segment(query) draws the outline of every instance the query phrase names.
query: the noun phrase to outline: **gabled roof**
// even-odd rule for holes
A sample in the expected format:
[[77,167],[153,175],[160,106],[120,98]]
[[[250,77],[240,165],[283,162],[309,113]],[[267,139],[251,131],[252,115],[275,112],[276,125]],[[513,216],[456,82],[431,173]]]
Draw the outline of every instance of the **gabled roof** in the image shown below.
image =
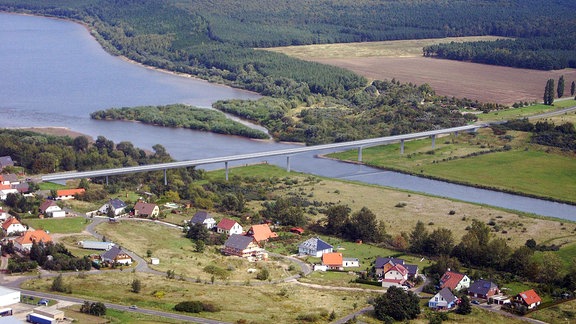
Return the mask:
[[496,284],[492,282],[487,280],[480,279],[473,282],[468,289],[469,294],[470,293],[482,295],[487,295],[490,290],[492,289],[496,289],[498,288]]
[[316,251],[321,251],[329,249],[333,249],[333,246],[325,242],[319,238],[310,238],[299,245],[299,247],[310,249]]
[[14,217],[10,217],[4,221],[2,225],[2,227],[5,231],[6,230],[13,224],[22,224]]
[[412,276],[416,275],[418,272],[418,266],[416,265],[408,264],[404,264],[404,267],[408,270],[408,274]]
[[261,224],[257,225],[254,225],[248,230],[246,235],[254,237],[254,239],[258,242],[264,241],[270,239],[268,238],[273,238],[278,237],[277,233],[271,231],[270,227],[266,224]]
[[386,264],[390,262],[394,265],[399,264],[405,265],[404,264],[404,260],[402,259],[397,258],[377,257],[377,258],[375,261],[375,268],[379,269],[380,268],[381,268]]
[[40,205],[39,209],[43,214],[49,207],[56,206],[57,206],[56,202],[53,200],[46,200]]
[[13,185],[14,190],[15,189],[19,191],[17,192],[23,193],[28,192],[30,188],[29,184],[27,183],[20,183],[18,184]]
[[7,181],[11,183],[16,182],[18,182],[18,178],[16,174],[2,174],[1,177],[3,181]]
[[52,239],[50,235],[43,230],[35,230],[33,231],[28,231],[24,232],[21,236],[15,239],[15,241],[19,243],[21,245],[28,244],[36,242],[37,243],[41,242],[45,243],[52,242]]
[[447,287],[453,290],[457,287],[460,282],[465,276],[466,275],[455,272],[448,271],[441,277],[440,282],[440,287],[443,288]]
[[102,254],[101,255],[102,259],[106,259],[113,260],[121,253],[124,253],[121,248],[115,245],[108,250]]
[[452,302],[456,300],[457,298],[458,297],[454,296],[450,289],[446,287],[446,288],[441,289],[438,293],[443,299],[449,302]]
[[219,228],[225,230],[231,230],[237,222],[231,219],[225,218],[224,218],[217,224],[217,228]]
[[409,275],[408,274],[408,270],[401,264],[396,264],[391,268],[387,271],[389,272],[394,270],[401,274],[403,276]]
[[157,206],[156,204],[148,203],[140,201],[139,201],[135,204],[134,209],[139,213],[145,215],[151,215]]
[[127,206],[126,203],[121,200],[117,198],[116,198],[109,200],[109,205],[110,205],[115,209],[124,208]]
[[14,164],[13,160],[12,160],[11,156],[0,156],[0,168],[3,168],[7,166],[13,166]]
[[249,236],[245,236],[238,234],[232,234],[226,241],[224,245],[225,247],[232,248],[238,250],[245,250],[250,244],[251,243],[255,241],[253,237]]
[[517,296],[522,299],[523,302],[528,305],[535,304],[542,301],[539,295],[532,289],[519,293]]
[[191,222],[193,224],[202,224],[206,221],[205,220],[212,218],[207,211],[199,211],[192,217]]
[[329,253],[324,253],[322,256],[322,263],[326,265],[335,266],[342,266],[343,262],[343,257],[342,253],[336,252],[331,252]]
[[82,188],[78,188],[76,189],[65,189],[57,190],[57,196],[73,196],[77,194],[80,195],[84,193],[86,189]]

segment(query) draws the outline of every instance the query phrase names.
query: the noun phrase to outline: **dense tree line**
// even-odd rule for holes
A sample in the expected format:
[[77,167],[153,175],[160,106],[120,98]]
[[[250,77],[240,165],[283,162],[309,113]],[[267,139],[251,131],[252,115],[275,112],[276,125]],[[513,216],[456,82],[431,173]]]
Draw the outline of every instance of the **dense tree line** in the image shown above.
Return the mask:
[[327,234],[333,235],[345,238],[352,241],[361,240],[359,241],[378,243],[383,242],[390,237],[386,233],[384,222],[378,222],[374,213],[365,206],[360,210],[351,214],[351,210],[348,206],[340,205],[334,205],[326,209],[325,213],[327,217],[327,222],[325,226],[325,230]]
[[139,121],[143,123],[161,126],[186,128],[204,131],[209,131],[220,134],[244,136],[244,137],[260,139],[269,139],[268,135],[261,131],[249,127],[236,121],[227,118],[223,113],[213,110],[198,108],[181,104],[175,104],[164,106],[146,106],[136,107],[112,108],[95,112],[90,115],[92,119],[101,120],[132,120]]
[[509,121],[501,126],[506,129],[528,132],[532,132],[531,141],[536,144],[555,147],[576,152],[576,130],[573,123],[567,122],[560,125],[556,125],[553,123],[546,121],[539,121],[534,124],[529,122],[526,118],[519,120],[515,120]]

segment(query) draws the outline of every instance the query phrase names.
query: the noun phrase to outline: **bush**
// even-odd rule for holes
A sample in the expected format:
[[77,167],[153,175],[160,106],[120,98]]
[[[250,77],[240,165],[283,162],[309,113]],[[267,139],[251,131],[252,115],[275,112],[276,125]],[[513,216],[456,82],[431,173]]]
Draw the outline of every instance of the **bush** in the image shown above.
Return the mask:
[[174,309],[177,311],[192,313],[198,313],[204,310],[202,302],[198,301],[183,301],[185,302],[181,302],[174,306]]

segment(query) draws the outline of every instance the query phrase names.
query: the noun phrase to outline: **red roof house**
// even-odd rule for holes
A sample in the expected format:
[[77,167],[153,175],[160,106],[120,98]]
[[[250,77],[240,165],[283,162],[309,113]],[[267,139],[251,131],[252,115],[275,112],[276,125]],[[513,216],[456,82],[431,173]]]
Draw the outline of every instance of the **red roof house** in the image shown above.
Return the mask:
[[322,265],[326,266],[328,269],[337,270],[343,270],[343,257],[342,253],[336,252],[329,252],[331,253],[326,253],[322,254]]
[[534,308],[540,304],[541,303],[541,299],[539,295],[532,289],[531,290],[525,291],[518,294],[515,298],[516,301],[520,302],[526,306],[530,309]]
[[228,235],[237,234],[242,234],[243,230],[242,226],[237,222],[231,219],[225,218],[223,218],[217,225],[217,232],[220,233],[224,233]]
[[19,237],[14,240],[14,246],[18,249],[22,251],[29,251],[31,248],[33,243],[38,243],[42,242],[45,243],[52,242],[52,238],[48,233],[43,230],[35,230],[33,231],[26,231]]
[[57,190],[57,195],[56,200],[62,200],[75,199],[75,196],[84,194],[85,190],[84,188],[79,188],[77,189],[65,189]]
[[440,278],[440,288],[448,288],[453,291],[457,291],[466,288],[470,287],[470,279],[466,275],[456,272],[448,271]]
[[259,243],[263,241],[265,241],[271,238],[275,238],[278,237],[278,233],[272,232],[268,224],[261,224],[259,225],[254,225],[247,231],[246,236],[252,236]]

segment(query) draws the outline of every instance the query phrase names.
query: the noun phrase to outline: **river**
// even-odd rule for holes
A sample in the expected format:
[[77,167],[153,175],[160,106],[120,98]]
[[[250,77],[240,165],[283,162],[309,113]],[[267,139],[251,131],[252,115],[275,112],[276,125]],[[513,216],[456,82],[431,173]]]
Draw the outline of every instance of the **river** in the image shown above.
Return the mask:
[[[253,99],[260,97],[253,93],[142,67],[106,53],[83,26],[65,21],[24,15],[0,14],[0,127],[33,127],[52,126],[65,127],[93,136],[103,135],[116,142],[129,141],[142,148],[149,149],[156,144],[162,144],[175,159],[182,160],[207,158],[290,148],[296,145],[252,140],[183,129],[163,128],[130,122],[90,120],[89,114],[94,111],[114,107],[183,103],[206,108],[217,100],[234,98]],[[420,192],[472,202],[576,221],[576,206],[574,206],[452,184],[356,165],[316,158],[310,154],[302,154],[291,157],[291,170],[337,178],[358,181]],[[286,158],[269,158],[267,162],[285,166]],[[257,161],[249,161],[241,163],[231,163],[230,166]],[[223,166],[205,166],[209,169]]]

